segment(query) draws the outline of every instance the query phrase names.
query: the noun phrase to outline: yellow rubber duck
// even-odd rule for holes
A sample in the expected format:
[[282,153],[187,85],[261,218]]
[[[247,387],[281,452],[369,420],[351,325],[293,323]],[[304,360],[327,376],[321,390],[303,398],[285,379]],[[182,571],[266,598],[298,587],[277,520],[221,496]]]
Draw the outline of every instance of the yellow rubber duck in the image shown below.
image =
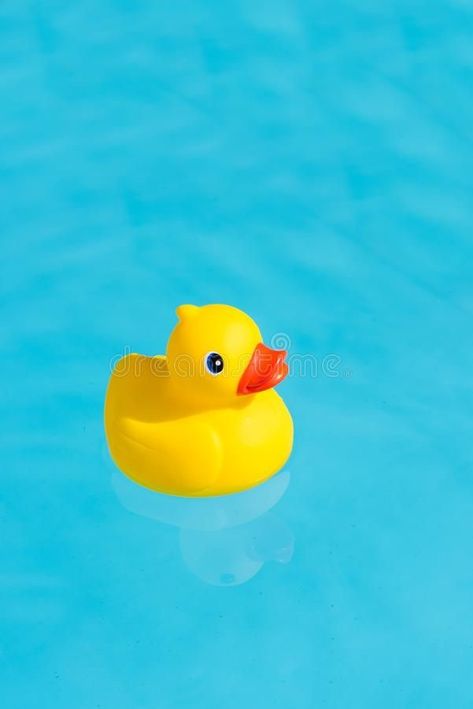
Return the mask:
[[127,355],[118,362],[111,376],[105,401],[105,429],[111,455],[118,467],[136,482],[158,491],[181,496],[206,496],[232,493],[255,486],[270,477],[284,465],[292,450],[293,426],[290,414],[281,398],[273,389],[287,374],[286,351],[270,349],[263,344],[261,334],[255,322],[241,310],[227,305],[213,304],[204,306],[182,305],[177,308],[178,322],[169,339],[165,356]]

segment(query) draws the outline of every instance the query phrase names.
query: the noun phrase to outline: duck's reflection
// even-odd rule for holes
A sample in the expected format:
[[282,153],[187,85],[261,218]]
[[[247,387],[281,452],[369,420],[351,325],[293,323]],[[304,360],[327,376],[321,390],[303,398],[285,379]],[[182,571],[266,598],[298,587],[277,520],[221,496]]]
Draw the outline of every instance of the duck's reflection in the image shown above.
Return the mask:
[[183,498],[160,494],[136,484],[117,471],[112,474],[112,486],[121,504],[129,511],[179,528],[179,547],[185,564],[195,575],[208,584],[219,586],[231,586],[245,583],[257,574],[266,562],[273,561],[285,564],[291,560],[294,547],[294,536],[287,526],[272,509],[284,496],[290,481],[289,471],[284,471],[265,483],[248,491],[231,495],[207,498]]

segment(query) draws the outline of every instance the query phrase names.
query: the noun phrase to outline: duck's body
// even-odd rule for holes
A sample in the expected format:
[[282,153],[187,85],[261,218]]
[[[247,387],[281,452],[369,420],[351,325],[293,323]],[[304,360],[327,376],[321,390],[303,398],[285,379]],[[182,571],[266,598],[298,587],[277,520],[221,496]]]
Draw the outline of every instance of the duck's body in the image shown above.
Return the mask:
[[[291,417],[283,401],[273,389],[252,388],[247,396],[227,396],[229,387],[218,398],[203,396],[198,388],[184,389],[183,382],[197,375],[183,370],[177,377],[171,346],[171,364],[166,356],[152,358],[132,353],[120,360],[111,376],[106,398],[105,417],[106,434],[112,456],[117,464],[129,477],[150,488],[172,494],[194,496],[226,494],[251,487],[270,477],[284,465],[292,449],[293,430]],[[230,306],[204,306],[208,308],[226,308]],[[211,377],[208,384],[215,386]],[[219,351],[225,351],[221,342]]]

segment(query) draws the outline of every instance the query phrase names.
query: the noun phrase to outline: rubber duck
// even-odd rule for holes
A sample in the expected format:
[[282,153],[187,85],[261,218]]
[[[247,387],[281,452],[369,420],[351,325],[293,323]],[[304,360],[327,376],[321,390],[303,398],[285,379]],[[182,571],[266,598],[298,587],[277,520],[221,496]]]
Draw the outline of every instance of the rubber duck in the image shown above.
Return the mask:
[[291,453],[293,441],[293,425],[289,411],[274,388],[288,373],[285,350],[275,350],[265,346],[259,329],[251,317],[235,307],[219,304],[199,306],[182,304],[177,309],[178,322],[169,338],[165,355],[149,356],[129,353],[117,363],[110,377],[105,404],[105,430],[110,453],[117,466],[135,482],[157,491],[180,496],[208,496],[234,493],[258,485],[282,468]]

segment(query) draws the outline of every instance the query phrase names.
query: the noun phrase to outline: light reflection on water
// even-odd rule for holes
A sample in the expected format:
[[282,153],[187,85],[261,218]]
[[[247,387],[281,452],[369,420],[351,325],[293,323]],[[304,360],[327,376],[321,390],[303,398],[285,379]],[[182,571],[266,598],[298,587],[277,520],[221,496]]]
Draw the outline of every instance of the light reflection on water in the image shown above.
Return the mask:
[[245,583],[255,576],[267,562],[288,563],[292,558],[294,547],[294,535],[273,509],[285,494],[290,482],[290,472],[283,471],[261,485],[241,493],[207,498],[187,498],[161,494],[138,485],[116,471],[112,474],[111,485],[120,503],[131,512],[155,520],[159,523],[179,528],[179,547],[182,558],[188,569],[205,583],[216,586],[233,586]]

